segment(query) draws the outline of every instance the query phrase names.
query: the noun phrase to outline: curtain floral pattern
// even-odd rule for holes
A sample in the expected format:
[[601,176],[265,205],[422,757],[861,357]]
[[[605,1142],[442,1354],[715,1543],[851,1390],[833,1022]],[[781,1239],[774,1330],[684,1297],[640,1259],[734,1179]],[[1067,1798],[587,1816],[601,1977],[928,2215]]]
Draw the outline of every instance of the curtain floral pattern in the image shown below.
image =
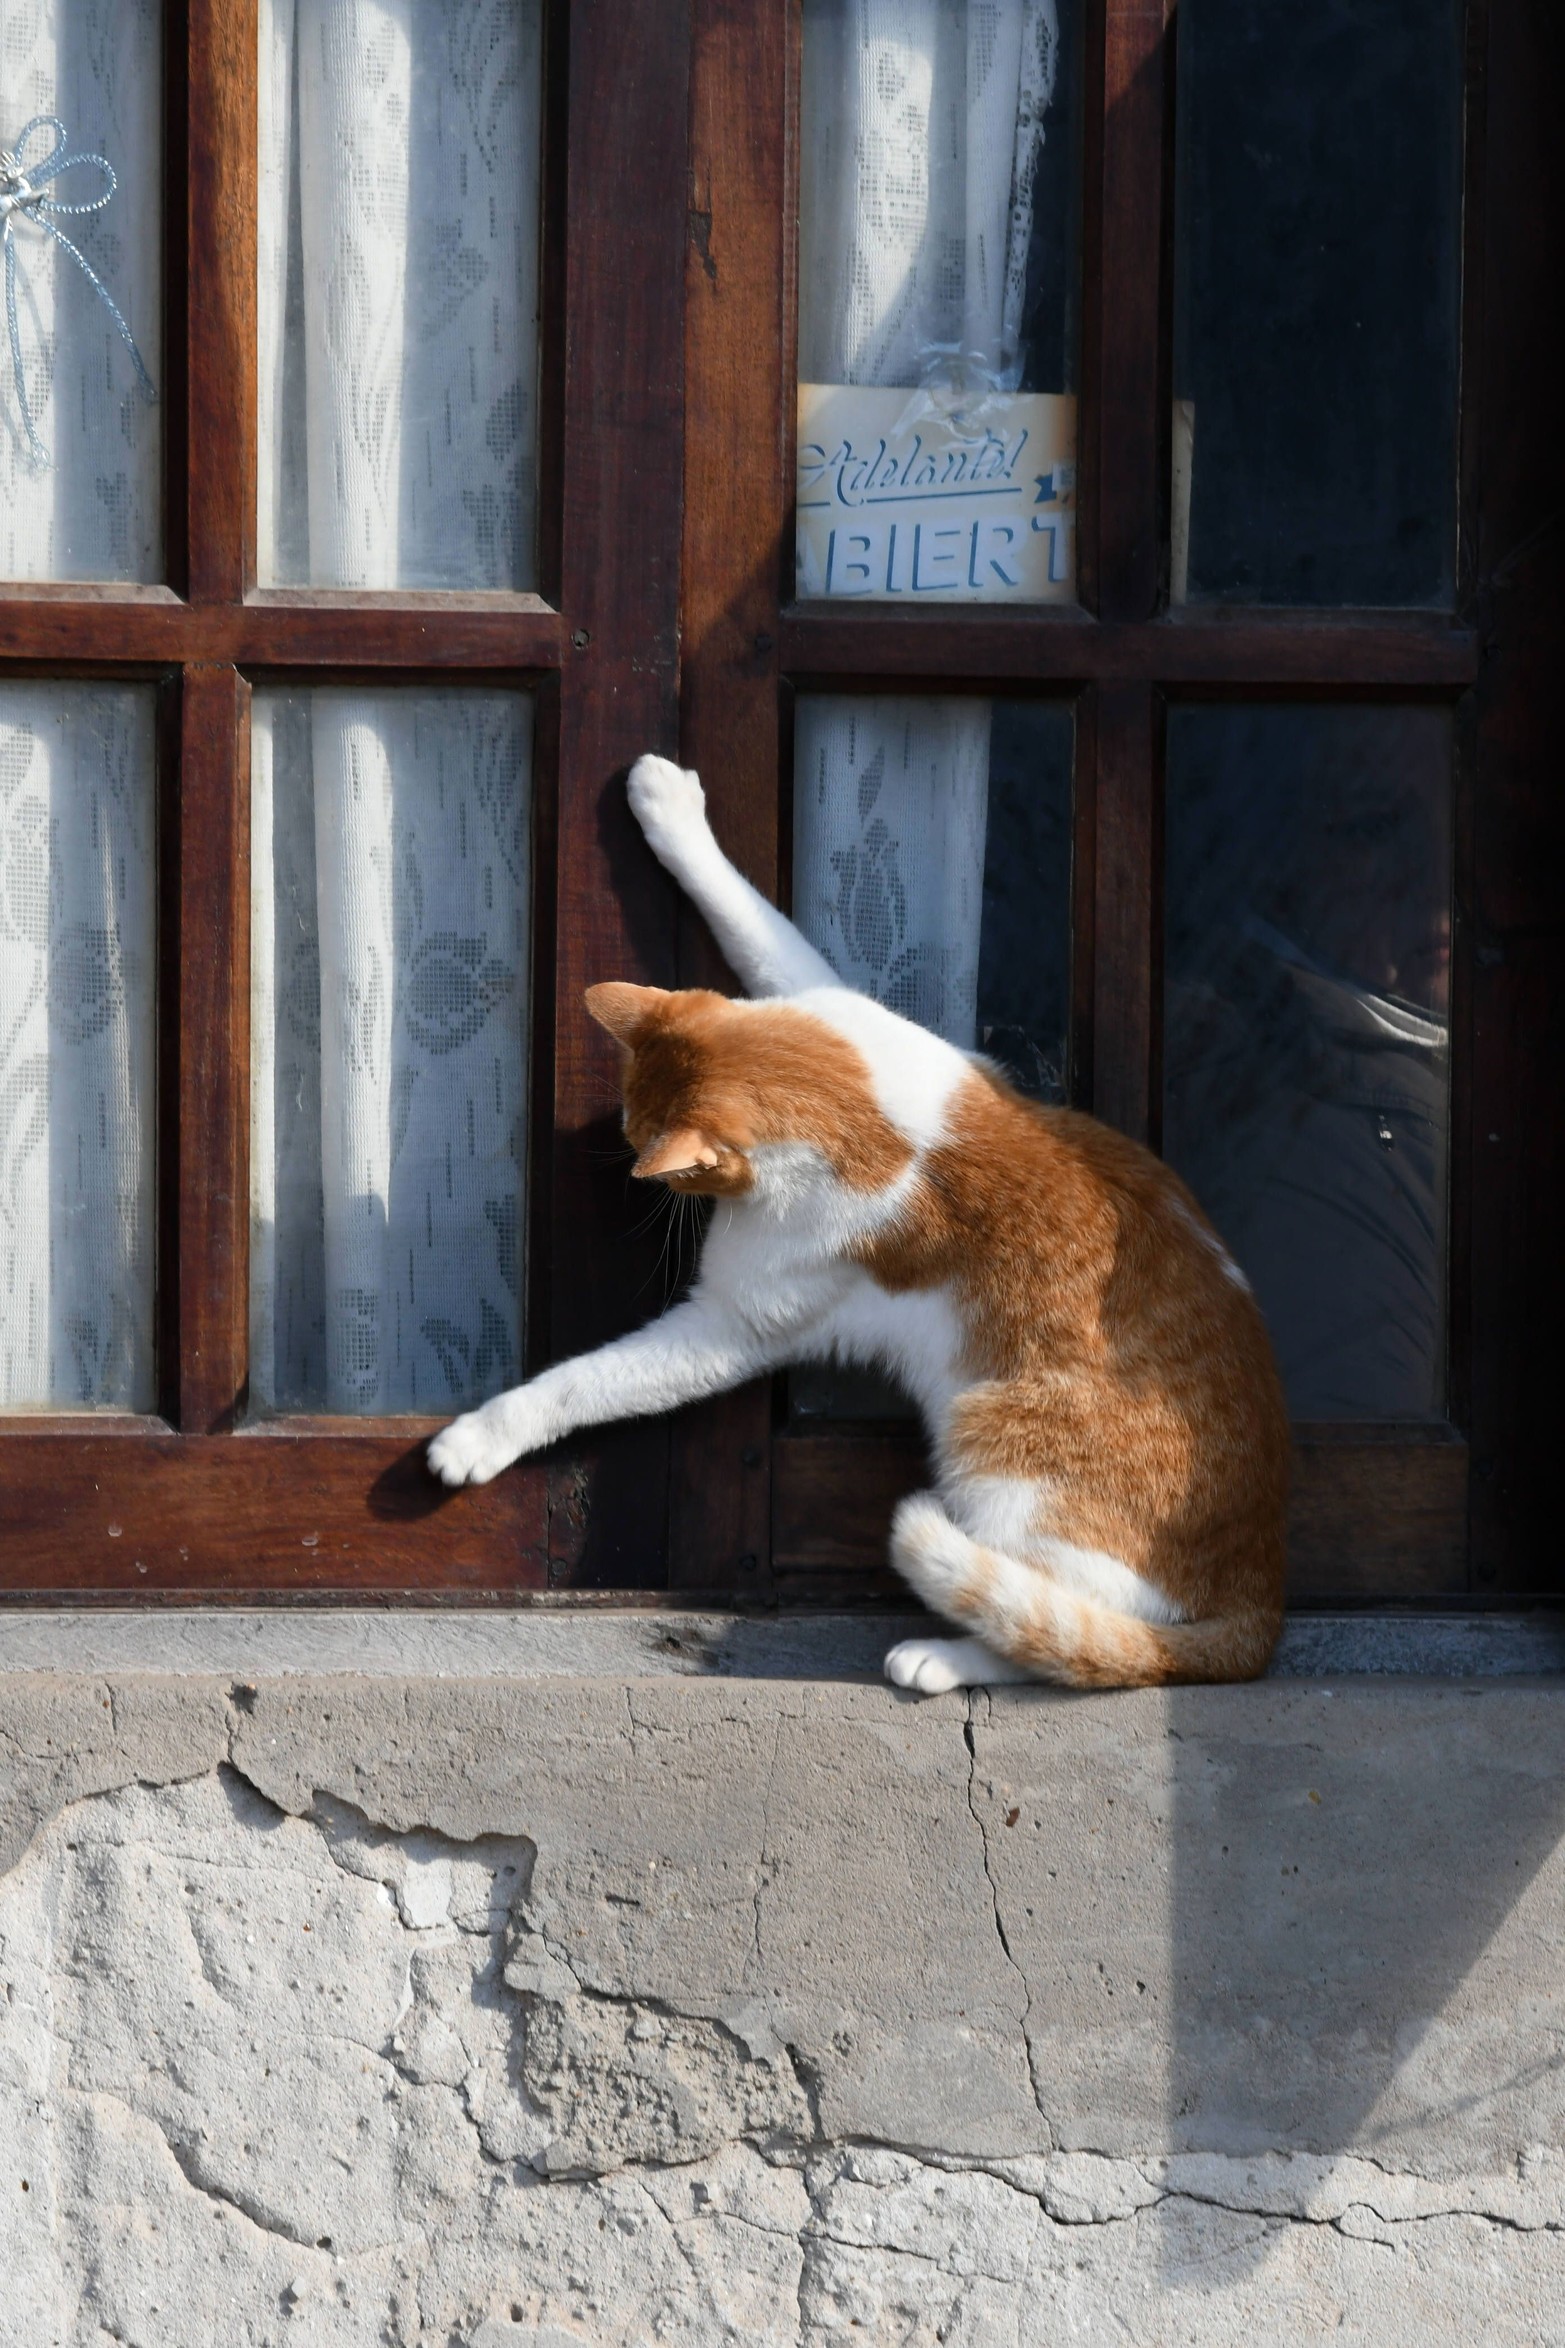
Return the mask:
[[526,1122],[531,704],[518,693],[317,691],[256,693],[253,714],[251,1401],[257,1411],[448,1412],[519,1378]]
[[796,706],[794,903],[807,911],[802,925],[845,982],[969,1049],[976,1039],[978,954],[983,898],[989,752],[987,703],[976,725],[971,702],[958,699],[802,696]]
[[149,1410],[154,1406],[153,1297],[155,1038],[154,704],[151,688],[78,682],[10,684],[0,688],[0,1408]]
[[[254,728],[252,1399],[257,1408],[446,1412],[519,1376],[530,811],[531,706],[518,694],[327,691],[256,696]],[[541,0],[262,0],[260,131],[260,569],[263,582],[380,589],[521,590],[534,585]]]
[[263,583],[388,588],[529,589],[534,583],[541,42],[539,0],[262,0],[260,136],[260,572]]
[[[8,346],[0,357],[0,578],[11,580],[155,581],[162,576],[160,411],[148,402],[108,310],[76,263],[22,213],[13,220],[18,327],[27,395],[50,461],[41,463],[29,444]],[[162,25],[158,0],[0,0],[0,146],[12,150],[25,126],[39,114],[60,118],[70,151],[104,156],[118,183],[102,211],[62,222],[121,310],[155,381],[160,378]],[[96,201],[105,187],[100,171],[81,163],[48,184],[47,194],[63,203]],[[39,130],[26,148],[35,163],[53,144],[53,134]]]
[[806,381],[908,387],[964,381],[1005,391],[1020,384],[1022,323],[1035,177],[1058,68],[1057,0],[807,0],[803,104],[809,163],[801,193],[801,374]]

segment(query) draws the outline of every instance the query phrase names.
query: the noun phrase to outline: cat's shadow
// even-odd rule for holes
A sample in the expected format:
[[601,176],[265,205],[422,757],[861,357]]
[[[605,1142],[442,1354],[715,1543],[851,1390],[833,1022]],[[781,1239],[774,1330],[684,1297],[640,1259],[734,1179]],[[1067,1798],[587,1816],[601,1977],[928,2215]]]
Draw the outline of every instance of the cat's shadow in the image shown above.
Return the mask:
[[447,1486],[430,1471],[427,1460],[427,1439],[421,1437],[381,1471],[369,1487],[366,1498],[369,1515],[381,1521],[411,1522],[426,1519],[461,1497],[460,1489]]

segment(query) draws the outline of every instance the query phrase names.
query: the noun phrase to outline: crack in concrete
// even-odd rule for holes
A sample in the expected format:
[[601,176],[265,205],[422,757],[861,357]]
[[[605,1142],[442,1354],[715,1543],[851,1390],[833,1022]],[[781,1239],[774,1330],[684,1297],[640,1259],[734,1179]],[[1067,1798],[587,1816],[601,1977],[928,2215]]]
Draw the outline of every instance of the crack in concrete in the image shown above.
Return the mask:
[[780,1758],[783,1721],[780,1716],[775,1726],[764,1798],[753,1915],[754,1955],[757,1967],[764,1968],[764,1953],[762,1943],[762,1903],[767,1884],[767,1864],[770,1835],[772,1801]]
[[[292,2251],[304,2251],[318,2258],[321,2254],[318,2240],[290,2232],[286,2227],[275,2224],[240,2195],[203,2181],[193,2168],[194,2153],[172,2136],[153,2112],[108,2089],[76,2090],[67,2087],[60,2091],[65,2099],[108,2105],[125,2114],[130,2121],[144,2123],[163,2145],[188,2188],[216,2209],[230,2211],[270,2241],[286,2243]],[[395,2241],[366,2245],[350,2254],[355,2261],[393,2253],[400,2247]]]
[[1029,2024],[1034,2004],[1032,1988],[1025,1971],[1014,1954],[1004,1920],[999,1889],[992,1869],[988,1832],[976,1799],[977,1757],[974,1712],[977,1691],[970,1691],[963,1731],[969,1764],[966,1785],[967,1807],[979,1834],[985,1878],[988,1885],[997,1939],[1007,1963],[1020,1983],[1025,2003],[1020,2023],[1032,2099],[1053,2143],[1055,2133],[1043,2105],[1040,2082],[1037,2073]]

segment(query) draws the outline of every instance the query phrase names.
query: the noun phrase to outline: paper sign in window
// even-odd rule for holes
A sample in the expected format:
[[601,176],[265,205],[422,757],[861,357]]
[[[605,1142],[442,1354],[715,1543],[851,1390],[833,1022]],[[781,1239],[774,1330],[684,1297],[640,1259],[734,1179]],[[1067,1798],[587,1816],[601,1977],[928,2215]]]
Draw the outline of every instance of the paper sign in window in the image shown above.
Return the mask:
[[1075,599],[1075,398],[1058,394],[953,392],[802,383],[799,392],[797,471],[797,593],[802,598],[867,597],[921,603],[988,601],[1069,602]]

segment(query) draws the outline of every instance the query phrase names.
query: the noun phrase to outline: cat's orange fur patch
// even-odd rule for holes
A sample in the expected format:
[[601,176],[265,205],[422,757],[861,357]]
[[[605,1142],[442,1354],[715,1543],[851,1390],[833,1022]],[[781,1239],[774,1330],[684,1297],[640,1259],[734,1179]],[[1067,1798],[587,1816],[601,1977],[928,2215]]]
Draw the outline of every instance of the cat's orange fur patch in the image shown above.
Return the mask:
[[991,1074],[974,1070],[953,1106],[948,1138],[930,1153],[898,1222],[862,1251],[867,1270],[886,1288],[947,1286],[960,1301],[975,1384],[956,1406],[947,1451],[962,1472],[1045,1479],[1051,1490],[1050,1531],[1059,1539],[1113,1556],[1156,1583],[1189,1618],[1206,1617],[1247,1590],[1280,1612],[1283,1528],[1290,1450],[1286,1411],[1263,1322],[1251,1293],[1234,1281],[1193,1197],[1152,1154],[1087,1115],[1032,1105]]

